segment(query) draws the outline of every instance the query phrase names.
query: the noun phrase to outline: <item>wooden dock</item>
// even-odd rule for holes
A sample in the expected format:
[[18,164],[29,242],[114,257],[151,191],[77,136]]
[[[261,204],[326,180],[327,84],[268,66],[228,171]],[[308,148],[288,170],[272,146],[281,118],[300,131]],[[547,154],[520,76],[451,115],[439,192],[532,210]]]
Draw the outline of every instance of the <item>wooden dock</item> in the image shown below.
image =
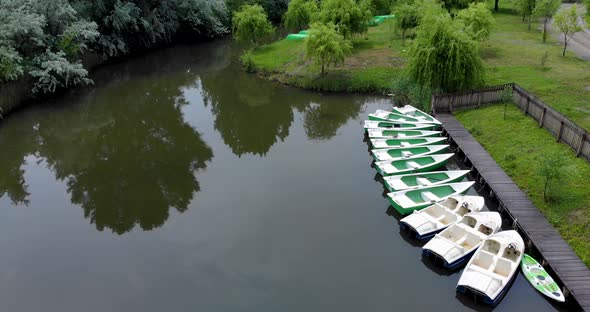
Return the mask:
[[547,221],[538,209],[491,157],[488,153],[471,135],[453,115],[447,114],[437,114],[436,118],[440,121],[452,145],[457,147],[457,155],[464,158],[466,164],[472,168],[472,175],[488,190],[491,197],[498,202],[498,210],[513,222],[513,227],[522,234],[527,246],[527,251],[532,251],[534,255],[543,259],[543,265],[553,276],[562,287],[569,303],[575,308],[590,311],[590,271],[558,233]]

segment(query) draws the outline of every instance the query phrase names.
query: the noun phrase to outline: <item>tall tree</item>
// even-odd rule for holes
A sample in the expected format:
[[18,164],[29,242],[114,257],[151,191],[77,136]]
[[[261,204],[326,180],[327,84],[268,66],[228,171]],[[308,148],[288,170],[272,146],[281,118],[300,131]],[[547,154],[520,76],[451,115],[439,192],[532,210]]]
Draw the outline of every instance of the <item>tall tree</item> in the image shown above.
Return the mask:
[[312,15],[319,9],[315,0],[292,0],[289,4],[288,9],[283,18],[283,22],[286,27],[290,29],[294,29],[299,30],[303,29],[307,27],[311,21]]
[[335,30],[335,25],[330,23],[328,24],[315,23],[311,26],[309,35],[306,39],[305,53],[307,58],[312,59],[319,65],[321,66],[321,73],[323,76],[326,72],[324,68],[333,64],[343,63],[346,55],[350,53],[353,45]]
[[452,20],[449,14],[426,14],[417,30],[417,35],[413,46],[410,52],[410,57],[408,69],[408,73],[413,80],[421,85],[428,87],[434,90],[441,90],[447,92],[457,91],[475,86],[482,82],[484,70],[480,56],[477,42],[460,30],[461,25]]
[[537,0],[535,7],[532,12],[532,16],[536,18],[542,18],[543,22],[543,43],[547,42],[546,41],[547,31],[547,24],[558,10],[561,4],[561,0]]
[[495,25],[495,21],[490,11],[487,7],[485,3],[471,3],[468,8],[460,11],[455,19],[463,24],[465,32],[477,41],[483,41],[488,39]]
[[421,10],[418,6],[404,3],[395,7],[391,12],[395,15],[394,22],[395,28],[400,32],[403,40],[405,40],[407,32],[415,28],[419,25]]
[[522,14],[522,22],[527,21],[528,23],[528,29],[530,32],[531,28],[532,18],[532,13],[534,9],[536,4],[536,0],[514,0],[514,5],[517,11],[521,14]]
[[267,15],[261,5],[244,5],[239,11],[234,13],[232,25],[234,36],[238,41],[246,42],[252,45],[256,46],[261,39],[271,34],[274,29],[267,17]]
[[570,8],[561,10],[555,14],[554,21],[555,24],[560,30],[564,35],[564,46],[562,55],[565,56],[566,51],[569,40],[573,37],[575,33],[582,31],[583,27],[581,23],[581,19],[583,18],[583,13],[579,11],[577,5],[573,4]]
[[363,33],[368,30],[368,23],[372,17],[372,8],[370,0],[325,0],[321,2],[320,11],[315,17],[315,20],[324,24],[331,23],[335,25],[338,31],[345,39],[354,34]]

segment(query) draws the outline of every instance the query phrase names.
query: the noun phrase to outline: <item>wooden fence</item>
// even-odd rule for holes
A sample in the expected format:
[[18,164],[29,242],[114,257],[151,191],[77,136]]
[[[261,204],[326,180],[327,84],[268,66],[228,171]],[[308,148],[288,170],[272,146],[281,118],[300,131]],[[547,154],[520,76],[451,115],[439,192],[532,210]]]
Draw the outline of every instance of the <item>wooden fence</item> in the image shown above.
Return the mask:
[[557,141],[562,142],[570,146],[575,152],[577,156],[581,156],[590,161],[590,134],[586,130],[575,123],[516,84],[511,83],[502,85],[488,87],[465,92],[445,94],[435,94],[432,98],[432,110],[434,114],[439,113],[452,113],[457,111],[481,107],[490,104],[503,102],[510,98],[524,113],[530,116],[538,122],[539,126],[545,128],[555,136]]

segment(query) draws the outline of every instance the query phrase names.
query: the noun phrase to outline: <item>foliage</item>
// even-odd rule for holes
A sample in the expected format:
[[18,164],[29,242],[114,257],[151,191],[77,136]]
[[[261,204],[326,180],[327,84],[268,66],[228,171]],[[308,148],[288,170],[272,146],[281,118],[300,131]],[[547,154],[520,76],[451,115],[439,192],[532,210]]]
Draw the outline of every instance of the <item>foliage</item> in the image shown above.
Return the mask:
[[473,0],[442,0],[444,8],[450,13],[467,8],[469,4],[473,2]]
[[532,16],[536,18],[542,18],[543,22],[543,42],[546,43],[547,29],[547,24],[558,10],[561,4],[561,0],[537,0],[535,7],[532,12]]
[[377,15],[387,15],[391,13],[392,9],[393,6],[400,1],[392,0],[374,0],[372,1],[374,8],[374,14]]
[[334,65],[339,63],[343,63],[346,55],[351,53],[352,48],[352,44],[336,31],[334,24],[326,24],[316,23],[311,25],[309,35],[305,40],[305,54],[308,59],[314,59],[316,63],[321,66],[321,74],[324,75],[326,66]]
[[232,26],[234,37],[239,41],[251,44],[255,46],[261,39],[273,33],[273,27],[269,21],[263,7],[259,5],[245,5],[237,12],[235,12],[232,21]]
[[583,13],[579,11],[576,4],[573,4],[570,8],[562,10],[555,14],[554,23],[560,30],[564,35],[564,47],[562,55],[565,56],[566,51],[569,40],[574,36],[574,34],[583,30],[583,27],[581,23],[581,19],[583,18]]
[[458,23],[454,22],[448,14],[427,14],[418,28],[416,38],[410,53],[408,72],[411,78],[417,83],[436,90],[440,89],[445,92],[461,90],[479,85],[483,80],[483,66],[477,43],[461,30]]
[[517,9],[518,13],[522,15],[522,22],[527,21],[528,23],[528,27],[529,31],[531,29],[532,17],[532,13],[534,9],[536,4],[536,0],[513,0],[513,6]]
[[313,18],[317,21],[325,24],[329,23],[333,23],[340,34],[346,39],[355,34],[365,33],[368,29],[368,23],[372,17],[372,8],[370,0],[322,0],[320,7],[320,12]]
[[22,75],[24,71],[22,64],[22,58],[14,48],[8,45],[0,44],[0,83],[16,79]]
[[92,83],[92,80],[87,78],[88,72],[80,63],[72,63],[67,60],[64,52],[60,51],[56,53],[52,52],[48,49],[42,56],[35,57],[34,61],[36,68],[30,71],[30,75],[37,79],[33,89],[34,93],[40,92],[47,93],[55,92],[59,88],[66,88],[78,85],[87,85]]
[[430,110],[430,103],[432,92],[428,87],[421,85],[408,78],[408,75],[402,75],[394,80],[391,88],[393,95],[393,100],[397,106],[410,105],[423,110]]
[[243,5],[250,5],[257,4],[262,6],[267,14],[270,21],[277,24],[280,22],[288,8],[289,0],[226,0],[227,6],[229,12],[235,12],[240,10]]
[[467,9],[459,11],[456,17],[456,19],[463,23],[465,32],[473,39],[477,41],[484,41],[489,38],[495,26],[495,21],[490,11],[485,3],[471,3]]
[[317,4],[315,0],[292,0],[289,4],[288,9],[283,18],[283,22],[286,27],[290,29],[294,29],[299,30],[306,28],[310,24],[312,16],[318,9]]
[[556,183],[557,183],[565,178],[569,168],[566,168],[567,161],[567,156],[562,153],[555,153],[541,156],[539,161],[538,174],[542,177],[543,181],[543,199],[547,202],[550,198],[548,195],[548,188]]
[[421,9],[417,6],[404,3],[395,7],[392,12],[395,16],[394,23],[395,27],[401,34],[403,40],[405,40],[407,32],[415,28],[419,25],[421,13]]

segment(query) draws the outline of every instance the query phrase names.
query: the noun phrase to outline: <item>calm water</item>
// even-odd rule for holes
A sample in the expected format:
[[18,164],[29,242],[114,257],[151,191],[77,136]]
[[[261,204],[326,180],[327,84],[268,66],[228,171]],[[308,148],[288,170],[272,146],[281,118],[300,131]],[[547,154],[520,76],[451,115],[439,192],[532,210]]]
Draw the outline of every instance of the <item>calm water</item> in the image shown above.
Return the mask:
[[[324,96],[274,84],[242,73],[232,61],[236,53],[226,41],[164,50],[131,61],[102,68],[95,74],[95,87],[69,93],[62,98],[19,112],[0,122],[0,278],[0,311],[373,311],[428,310],[453,311],[477,308],[469,298],[456,297],[454,288],[460,274],[446,274],[421,261],[420,248],[400,234],[395,216],[390,216],[382,185],[376,180],[360,127],[368,112],[389,106],[387,99],[346,95]],[[497,310],[548,311],[555,309],[519,277]]]

